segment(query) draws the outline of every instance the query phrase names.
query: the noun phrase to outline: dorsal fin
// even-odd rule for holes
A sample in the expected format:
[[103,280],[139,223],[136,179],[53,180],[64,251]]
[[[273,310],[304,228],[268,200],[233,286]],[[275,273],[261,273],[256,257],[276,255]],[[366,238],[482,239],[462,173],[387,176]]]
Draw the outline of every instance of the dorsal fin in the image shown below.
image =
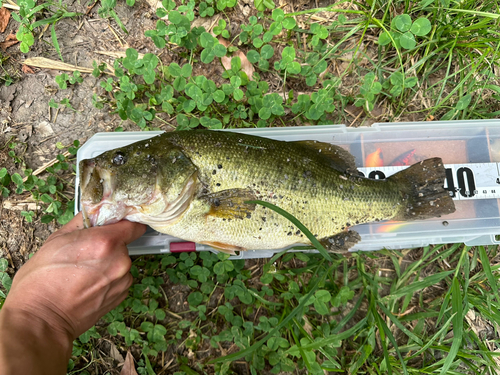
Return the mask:
[[355,157],[343,148],[339,146],[328,143],[311,140],[304,141],[298,141],[292,142],[306,148],[312,149],[318,154],[324,157],[324,159],[328,160],[330,165],[335,169],[343,173],[347,172],[351,174],[357,174],[357,169],[355,163]]

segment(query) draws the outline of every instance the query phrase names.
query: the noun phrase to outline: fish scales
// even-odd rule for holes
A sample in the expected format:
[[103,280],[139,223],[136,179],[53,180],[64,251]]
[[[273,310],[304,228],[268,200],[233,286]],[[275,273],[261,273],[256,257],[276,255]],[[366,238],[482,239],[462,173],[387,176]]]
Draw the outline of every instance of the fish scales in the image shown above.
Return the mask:
[[[201,137],[199,133],[193,132],[181,137],[172,137],[172,142],[180,146],[195,165],[202,166],[201,181],[205,182],[211,192],[215,192],[238,188],[251,188],[255,193],[257,199],[272,203],[284,209],[296,217],[319,238],[327,237],[357,223],[387,219],[393,216],[398,195],[397,190],[381,188],[380,183],[354,178],[350,180],[342,179],[340,173],[332,173],[332,168],[322,161],[322,157],[299,145],[287,142],[278,143],[264,138],[257,138],[228,133],[207,132]],[[285,218],[263,207],[257,207],[255,213],[249,218],[243,218],[244,224],[238,221],[223,223],[220,218],[212,217],[207,226],[202,219],[196,229],[191,228],[190,232],[207,232],[207,237],[215,231],[221,239],[238,236],[238,243],[246,243],[241,247],[250,248],[268,248],[269,234],[273,236],[273,246],[279,241],[281,247],[294,242],[309,242]],[[193,217],[202,215],[186,215],[186,221],[180,221],[177,225],[178,229],[187,228]],[[260,234],[262,226],[268,230]],[[265,224],[261,217],[267,218]]]
[[[139,173],[135,177],[129,169],[127,176],[121,176],[122,165],[114,165],[113,161],[117,154],[124,154],[132,170],[144,165],[149,174],[154,174],[145,156],[154,157],[158,175],[170,177],[156,178],[156,187],[143,186],[143,191],[152,191],[144,203],[137,204],[124,216],[131,220],[147,223],[157,230],[183,239],[209,244],[225,251],[256,249],[275,249],[298,243],[309,244],[309,240],[284,217],[260,205],[250,205],[244,202],[257,199],[277,205],[297,218],[319,239],[334,239],[341,250],[345,250],[346,230],[352,225],[395,218],[410,219],[421,218],[454,212],[453,203],[443,188],[444,168],[438,161],[432,162],[437,172],[426,166],[429,181],[423,181],[421,185],[429,185],[431,179],[437,187],[432,188],[432,197],[423,213],[413,207],[412,194],[415,187],[405,186],[407,178],[395,178],[379,181],[359,177],[356,173],[352,156],[337,146],[312,142],[283,142],[238,133],[207,131],[171,132],[133,145],[108,152],[92,161],[101,170],[110,170],[116,181],[113,186],[124,186],[141,184]],[[169,196],[172,202],[182,196],[187,200],[169,206],[182,206],[182,211],[165,215],[169,202],[165,203],[164,196]],[[82,204],[90,200],[83,195]],[[164,215],[168,220],[160,220]],[[189,194],[184,191],[189,187]],[[146,147],[148,155],[144,155]],[[127,183],[119,182],[126,179]]]

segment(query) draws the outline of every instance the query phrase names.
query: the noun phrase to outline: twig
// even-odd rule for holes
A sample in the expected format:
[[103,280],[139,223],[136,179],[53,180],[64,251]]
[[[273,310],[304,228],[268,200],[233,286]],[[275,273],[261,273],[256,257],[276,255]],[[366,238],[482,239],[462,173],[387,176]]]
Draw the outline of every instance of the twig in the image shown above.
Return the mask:
[[177,319],[182,320],[182,317],[177,314],[174,313],[167,309],[164,310],[164,311]]
[[360,111],[360,113],[356,117],[351,123],[349,126],[349,127],[353,127],[352,126],[359,118],[363,112],[364,111]]
[[7,4],[3,4],[2,8],[3,7],[9,9],[15,10],[18,11],[20,10],[20,7],[16,5]]
[[[100,54],[115,58],[125,58],[126,56],[126,52],[122,51],[105,51],[99,50],[101,51],[94,51],[94,53]],[[139,56],[137,57],[141,59],[144,58],[144,54],[140,53],[137,55]]]
[[87,7],[87,11],[86,11],[85,15],[88,15],[93,8],[94,8],[97,3],[97,1],[95,1],[92,5]]
[[7,200],[2,203],[2,208],[10,210],[19,210],[17,211],[26,210],[37,210],[41,207],[34,200],[22,201],[17,201],[15,202]]
[[216,18],[215,18],[207,31],[208,32],[210,33],[215,24],[217,23],[221,16],[220,15],[219,13]]
[[174,363],[175,358],[173,358],[164,366],[163,367],[158,374],[159,375],[163,374],[170,366],[172,363],[173,361]]
[[55,117],[53,122],[55,125],[60,109],[60,108],[57,108],[56,111]]
[[[23,64],[40,68],[55,69],[55,70],[72,71],[70,72],[79,71],[82,73],[89,73],[89,74],[93,72],[93,68],[89,68],[65,63],[60,61],[52,60],[47,58],[41,57],[35,57],[26,59],[21,63]],[[111,72],[106,71],[102,72],[109,75],[115,75]]]
[[118,41],[121,46],[121,47],[125,47],[124,46],[117,34],[112,27],[109,24],[107,25],[108,27],[114,35]]
[[39,142],[39,144],[41,144],[49,140],[54,138],[59,135],[63,133],[57,133],[59,134],[55,134],[48,137]]
[[44,36],[43,35],[45,32],[50,26],[50,24],[47,24],[43,29],[38,38],[38,40],[42,40],[40,39]]
[[[31,174],[36,176],[38,175],[45,171],[48,167],[50,167],[59,161],[57,158],[52,159],[52,160],[45,164],[41,167],[34,171],[34,172]],[[67,157],[71,155],[67,150],[63,155],[63,156]],[[26,177],[22,179],[24,183],[26,181],[28,177]]]

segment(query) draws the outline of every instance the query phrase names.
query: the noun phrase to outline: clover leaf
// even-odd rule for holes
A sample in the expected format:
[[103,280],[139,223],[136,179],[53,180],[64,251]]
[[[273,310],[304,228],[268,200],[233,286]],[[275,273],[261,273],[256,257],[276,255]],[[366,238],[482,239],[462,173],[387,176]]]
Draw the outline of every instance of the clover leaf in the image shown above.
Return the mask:
[[234,7],[236,4],[237,0],[217,0],[216,3],[217,9],[221,11],[222,11],[227,7]]
[[412,49],[416,47],[417,43],[415,38],[416,36],[421,37],[426,35],[431,31],[432,27],[430,21],[424,17],[419,18],[413,22],[408,14],[404,14],[394,17],[391,23],[391,31],[388,32],[384,31],[379,35],[378,43],[382,46],[389,45],[392,41],[396,48]]
[[[222,129],[222,124],[220,120],[213,118],[211,118],[207,116],[203,116],[200,120],[201,125],[209,129]],[[215,269],[214,267],[214,271],[215,273]]]
[[199,12],[201,17],[210,17],[214,15],[214,8],[210,6],[205,2],[204,1],[199,4]]
[[414,35],[419,36],[424,36],[428,34],[431,31],[432,27],[430,22],[427,18],[423,17],[421,17],[414,21],[410,29],[410,30]]
[[227,51],[226,47],[219,43],[219,41],[210,34],[204,31],[199,38],[199,42],[200,46],[204,48],[202,52],[200,57],[202,61],[207,64],[212,62],[215,57],[222,57],[226,55]]
[[259,11],[263,11],[267,8],[268,9],[274,9],[275,7],[274,1],[272,0],[254,0],[254,4],[255,8]]
[[281,61],[275,63],[275,70],[285,70],[291,74],[296,74],[300,73],[301,69],[301,65],[297,62],[294,61],[296,55],[295,48],[288,46],[283,49],[282,53],[282,57]]
[[168,33],[169,30],[166,25],[164,21],[160,20],[158,20],[156,24],[156,29],[150,30],[145,31],[145,36],[150,37],[153,41],[156,46],[161,49],[165,47],[166,43],[166,41],[165,37]]
[[310,30],[314,35],[313,36],[311,40],[311,45],[315,46],[319,45],[320,39],[324,39],[328,38],[329,33],[327,28],[319,24],[315,23],[311,25]]
[[213,28],[213,31],[215,35],[220,35],[225,38],[227,39],[231,36],[230,35],[228,30],[226,30],[226,21],[222,19],[220,19],[218,23],[218,25]]
[[390,25],[394,28],[404,33],[410,30],[412,24],[411,17],[407,14],[397,15],[392,21]]
[[276,93],[272,93],[267,95],[263,97],[262,107],[259,111],[259,117],[264,120],[269,119],[272,115],[281,116],[285,113],[282,105],[283,101],[282,97]]

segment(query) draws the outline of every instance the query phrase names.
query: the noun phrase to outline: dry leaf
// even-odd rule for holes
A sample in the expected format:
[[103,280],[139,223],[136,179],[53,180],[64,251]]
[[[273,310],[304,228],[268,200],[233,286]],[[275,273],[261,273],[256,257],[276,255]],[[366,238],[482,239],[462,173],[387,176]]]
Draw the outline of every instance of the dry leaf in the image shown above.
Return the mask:
[[0,48],[4,51],[6,51],[6,49],[15,44],[19,43],[19,41],[15,40],[17,41],[9,41],[1,42],[0,44]]
[[[73,71],[77,70],[83,73],[92,73],[93,69],[85,67],[68,64],[60,61],[52,60],[47,58],[41,57],[32,57],[34,58],[29,58],[23,61],[23,64],[41,68],[54,69],[58,70]],[[104,73],[110,74],[107,72]]]
[[15,210],[22,211],[26,210],[27,211],[31,210],[34,211],[38,210],[42,207],[40,206],[35,203],[21,202],[15,202],[6,200],[2,202],[2,206],[4,209],[11,210]]
[[2,7],[1,9],[0,7],[0,32],[4,33],[6,29],[10,19],[10,13],[7,9]]
[[120,375],[138,375],[138,374],[135,369],[134,362],[134,360],[130,352],[131,351],[128,351],[126,357],[124,365],[120,373]]
[[19,43],[19,42],[16,37],[15,34],[11,33],[11,34],[7,36],[4,42],[0,42],[0,48],[5,51],[6,51],[7,48],[15,44]]
[[110,344],[110,351],[109,355],[120,364],[125,362],[124,358],[123,357],[118,350],[115,344],[111,343]]
[[221,60],[222,64],[226,70],[232,69],[231,68],[231,62],[232,58],[236,57],[240,57],[241,63],[241,68],[243,72],[245,72],[250,80],[254,80],[253,79],[252,77],[255,70],[253,66],[249,61],[244,53],[240,50],[236,52],[235,52],[232,57],[226,56],[222,57]]
[[221,37],[218,37],[218,39],[219,43],[227,48],[229,47],[230,43],[230,42],[225,39]]
[[242,70],[246,73],[249,79],[252,80],[252,77],[255,70],[253,66],[249,61],[246,56],[242,51],[237,51],[239,52],[238,54],[241,60],[241,66]]
[[23,64],[21,69],[23,73],[28,74],[34,74],[35,72],[32,68],[28,66]]
[[[241,67],[242,71],[246,73],[249,79],[252,80],[252,77],[255,70],[253,66],[249,61],[244,53],[240,50],[236,51],[232,57],[226,56],[222,57],[221,60],[222,64],[226,70],[231,69],[231,62],[232,58],[236,57],[240,57],[241,63]],[[221,37],[218,38],[219,43],[223,45],[228,48],[230,44],[228,41]]]
[[[162,7],[162,1],[160,0],[147,0],[147,2],[151,7],[153,12],[155,12],[158,8]],[[161,18],[161,19],[169,21],[168,20],[168,15],[165,16]]]

